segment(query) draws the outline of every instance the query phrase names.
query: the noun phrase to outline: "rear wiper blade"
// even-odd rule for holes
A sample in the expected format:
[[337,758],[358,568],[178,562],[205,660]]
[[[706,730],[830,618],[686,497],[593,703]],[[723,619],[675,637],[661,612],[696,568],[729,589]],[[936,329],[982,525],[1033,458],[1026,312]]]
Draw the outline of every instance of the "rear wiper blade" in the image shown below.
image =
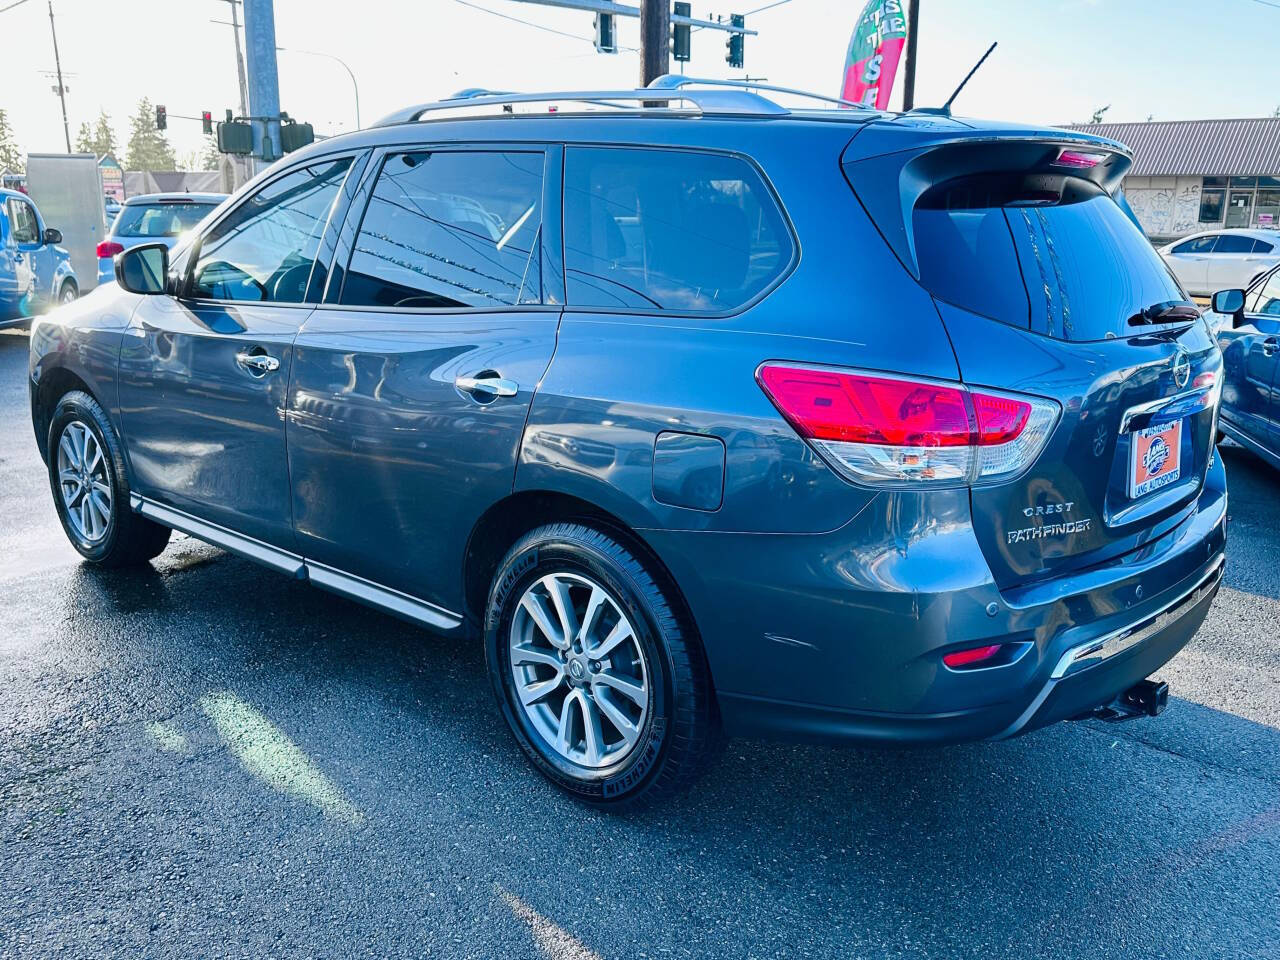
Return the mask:
[[1155,304],[1130,317],[1128,322],[1131,326],[1183,321],[1193,321],[1200,318],[1201,312],[1195,305],[1184,301],[1171,301]]

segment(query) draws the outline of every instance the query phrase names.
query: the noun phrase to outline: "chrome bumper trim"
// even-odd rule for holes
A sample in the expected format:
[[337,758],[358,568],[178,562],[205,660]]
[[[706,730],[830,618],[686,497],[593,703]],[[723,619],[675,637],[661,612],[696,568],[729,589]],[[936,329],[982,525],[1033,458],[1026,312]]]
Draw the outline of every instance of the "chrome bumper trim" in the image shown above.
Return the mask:
[[1139,644],[1179,619],[1209,591],[1216,587],[1221,579],[1225,565],[1225,555],[1219,558],[1212,568],[1205,572],[1193,587],[1155,612],[1134,623],[1074,647],[1064,652],[1050,675],[1051,680],[1057,680],[1105,661]]

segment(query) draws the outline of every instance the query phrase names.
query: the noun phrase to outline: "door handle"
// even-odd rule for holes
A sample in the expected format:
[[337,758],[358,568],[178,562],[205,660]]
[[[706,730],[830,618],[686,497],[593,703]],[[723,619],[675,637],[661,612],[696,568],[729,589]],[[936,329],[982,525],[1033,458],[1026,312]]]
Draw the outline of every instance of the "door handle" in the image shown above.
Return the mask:
[[264,353],[257,353],[241,352],[236,355],[236,362],[257,375],[264,375],[278,370],[280,365],[279,360]]
[[1275,336],[1264,339],[1261,346],[1264,357],[1269,357],[1273,356],[1280,345],[1280,341]]
[[483,375],[474,377],[464,376],[457,377],[454,382],[458,389],[476,396],[488,398],[513,397],[517,395],[519,387],[517,382],[494,375],[490,376]]

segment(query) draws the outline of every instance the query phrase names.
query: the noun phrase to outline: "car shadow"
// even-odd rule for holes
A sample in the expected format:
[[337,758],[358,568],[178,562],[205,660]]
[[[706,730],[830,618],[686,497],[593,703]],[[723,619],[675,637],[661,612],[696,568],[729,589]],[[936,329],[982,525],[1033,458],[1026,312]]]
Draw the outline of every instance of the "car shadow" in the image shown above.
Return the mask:
[[[1111,956],[1138,942],[1146,955],[1262,956],[1276,944],[1275,885],[1262,871],[1280,849],[1280,730],[1179,699],[1162,718],[1124,725],[1062,724],[1011,742],[913,750],[816,748],[734,740],[696,787],[668,804],[621,814],[600,813],[561,795],[534,774],[501,724],[478,644],[445,639],[220,553],[209,562],[129,573],[75,569],[64,603],[76,612],[56,641],[90,666],[131,713],[102,732],[102,751],[137,749],[126,770],[134,804],[159,803],[170,816],[187,816],[230,863],[266,844],[301,863],[329,856],[381,903],[416,903],[423,883],[460,877],[504,923],[527,911],[597,956],[651,955],[1030,956]],[[243,705],[339,791],[352,814],[340,820],[236,766],[237,748],[217,750],[219,732],[198,705],[212,697]],[[157,718],[196,753],[183,759],[128,739],[127,731]],[[119,843],[144,842],[146,825],[119,823]],[[90,792],[121,789],[106,762]],[[413,850],[421,872],[391,868]],[[283,840],[269,826],[289,823]]]

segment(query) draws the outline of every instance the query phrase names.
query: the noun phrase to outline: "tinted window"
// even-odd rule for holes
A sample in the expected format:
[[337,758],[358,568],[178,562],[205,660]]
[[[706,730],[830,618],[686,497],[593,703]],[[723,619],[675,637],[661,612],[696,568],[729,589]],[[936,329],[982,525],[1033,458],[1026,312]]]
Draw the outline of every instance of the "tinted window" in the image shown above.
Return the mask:
[[1269,253],[1273,251],[1274,247],[1272,244],[1262,240],[1254,240],[1253,245],[1252,252],[1257,253]]
[[1085,181],[1067,180],[1057,185],[977,178],[944,185],[924,195],[913,214],[914,236],[921,281],[937,298],[984,316],[1066,340],[1093,340],[1133,334],[1128,320],[1151,306],[1185,299],[1174,278],[1145,237],[1110,196]]
[[231,212],[200,240],[199,258],[192,271],[191,295],[198,298],[251,301],[302,302],[306,293],[319,242],[351,159],[346,158],[298,170],[271,182]]
[[112,229],[113,236],[138,237],[175,237],[198,224],[217,205],[186,202],[159,204],[131,204],[122,208]]
[[409,308],[482,307],[541,303],[540,249],[544,154],[532,152],[461,152],[439,151],[396,154],[385,160],[361,224],[340,299],[343,304]]
[[23,201],[11,198],[8,202],[10,225],[13,241],[17,243],[39,243],[39,233],[38,222],[31,206]]
[[1219,254],[1237,254],[1253,252],[1254,244],[1253,238],[1241,235],[1231,234],[1224,234],[1220,236],[1212,252]]
[[1172,248],[1171,252],[1175,254],[1203,253],[1207,253],[1213,250],[1215,240],[1217,239],[1215,235],[1210,235],[1186,241],[1177,245]]
[[628,309],[721,312],[749,302],[774,282],[792,258],[791,239],[775,201],[751,165],[737,157],[664,150],[597,148],[571,148],[566,151],[564,217],[567,298],[570,305]]

